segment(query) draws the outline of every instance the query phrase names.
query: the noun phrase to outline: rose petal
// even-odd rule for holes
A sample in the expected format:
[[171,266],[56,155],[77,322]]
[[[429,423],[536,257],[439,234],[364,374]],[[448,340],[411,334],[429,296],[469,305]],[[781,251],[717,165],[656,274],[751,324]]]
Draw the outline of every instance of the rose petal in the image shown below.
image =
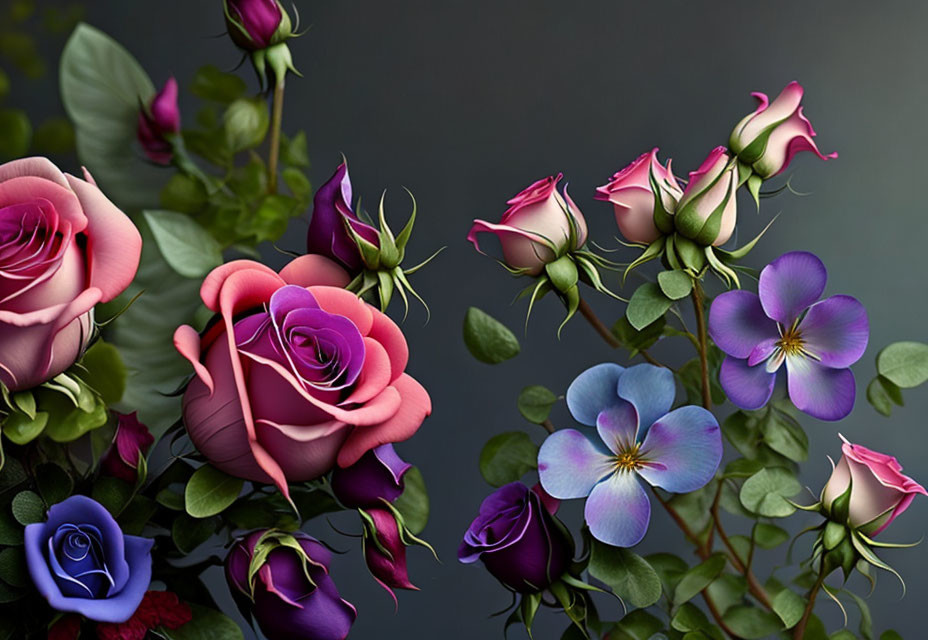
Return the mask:
[[349,284],[350,278],[343,268],[330,259],[320,255],[308,254],[296,258],[287,264],[279,273],[280,277],[289,284],[307,287],[320,285],[343,288]]
[[209,371],[200,361],[200,337],[194,328],[188,325],[183,325],[178,327],[174,334],[173,339],[174,346],[181,355],[190,362],[194,369],[197,376],[204,384],[212,395],[214,388],[212,377]]
[[62,187],[68,188],[68,183],[63,173],[51,161],[44,157],[29,157],[8,162],[0,166],[0,183],[19,177],[32,177],[41,178],[55,183]]
[[201,299],[206,307],[215,312],[220,312],[219,296],[225,281],[234,273],[245,270],[255,270],[264,275],[270,275],[279,280],[278,288],[286,284],[278,274],[268,267],[258,262],[251,260],[236,260],[224,264],[212,270],[204,280],[200,290]]

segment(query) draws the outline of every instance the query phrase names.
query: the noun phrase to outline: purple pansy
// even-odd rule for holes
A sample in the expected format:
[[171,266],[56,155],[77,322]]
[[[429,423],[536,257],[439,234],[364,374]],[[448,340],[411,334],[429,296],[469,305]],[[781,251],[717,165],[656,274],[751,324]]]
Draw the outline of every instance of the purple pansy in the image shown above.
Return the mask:
[[721,294],[713,303],[709,315],[709,333],[721,350],[727,354],[720,371],[720,382],[730,400],[742,409],[757,409],[764,406],[771,397],[778,371],[785,362],[789,398],[798,409],[820,420],[836,421],[846,417],[853,409],[855,398],[855,379],[849,367],[863,355],[869,339],[869,325],[866,311],[861,303],[851,296],[837,295],[818,301],[826,286],[827,272],[819,257],[807,252],[790,252],[779,257],[764,268],[759,278],[758,295],[747,291],[732,291]]
[[567,392],[568,410],[583,425],[596,428],[597,436],[591,436],[574,429],[560,430],[547,437],[539,452],[538,469],[542,488],[557,499],[586,498],[585,519],[594,538],[614,546],[629,547],[638,543],[646,533],[650,517],[650,503],[642,482],[675,493],[692,492],[706,485],[714,477],[723,452],[719,424],[711,412],[696,406],[684,406],[671,411],[675,395],[674,377],[669,369],[648,364],[637,365],[626,369],[616,364],[604,363],[586,370],[572,382]]
[[25,547],[27,567],[36,589],[55,611],[77,613],[97,622],[122,623],[129,619],[139,606],[151,580],[152,562],[150,553],[153,540],[123,534],[118,524],[103,506],[88,497],[76,495],[50,507],[47,522],[30,524],[25,528]]

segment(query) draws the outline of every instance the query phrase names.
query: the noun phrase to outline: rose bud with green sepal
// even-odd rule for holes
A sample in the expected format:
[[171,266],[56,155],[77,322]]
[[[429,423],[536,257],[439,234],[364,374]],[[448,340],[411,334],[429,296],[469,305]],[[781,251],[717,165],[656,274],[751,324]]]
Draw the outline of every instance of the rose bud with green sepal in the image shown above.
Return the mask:
[[724,147],[715,147],[697,170],[690,173],[689,181],[678,204],[674,218],[676,230],[681,235],[694,241],[703,246],[721,246],[729,240],[734,232],[737,216],[736,192],[739,185],[739,178],[737,164]]
[[374,578],[391,596],[397,605],[397,600],[393,589],[419,590],[409,579],[406,557],[406,547],[413,542],[407,539],[408,534],[402,521],[397,519],[395,510],[383,507],[361,510],[363,525],[364,556],[368,568]]
[[171,163],[174,153],[174,146],[170,138],[177,135],[180,131],[180,113],[178,105],[178,87],[175,77],[170,77],[162,88],[151,100],[147,105],[143,105],[139,112],[137,131],[137,138],[145,154],[152,162],[162,165],[167,165]]
[[237,46],[250,54],[256,70],[263,84],[266,76],[266,70],[269,65],[275,75],[276,82],[281,85],[288,70],[298,74],[293,65],[292,58],[286,41],[294,36],[294,27],[288,14],[278,0],[223,0],[226,23],[229,36]]

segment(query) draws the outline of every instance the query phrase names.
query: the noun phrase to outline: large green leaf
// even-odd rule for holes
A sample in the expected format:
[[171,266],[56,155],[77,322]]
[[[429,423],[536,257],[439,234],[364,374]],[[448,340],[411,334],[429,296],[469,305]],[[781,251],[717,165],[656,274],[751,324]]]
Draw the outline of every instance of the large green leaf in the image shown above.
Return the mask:
[[910,388],[918,386],[928,380],[928,344],[908,341],[890,344],[880,352],[877,358],[877,365],[878,373],[900,388]]
[[789,470],[779,467],[763,468],[744,482],[740,492],[740,500],[744,507],[757,515],[774,518],[786,517],[795,512],[795,507],[787,500],[801,491],[801,486],[794,473]]
[[209,232],[188,215],[171,211],[159,210],[145,210],[144,216],[166,262],[180,275],[191,278],[201,278],[214,268],[222,264],[222,247]]
[[234,478],[207,464],[196,470],[186,485],[185,494],[185,507],[188,514],[196,518],[206,518],[220,513],[228,507],[239,497],[243,484],[243,480],[239,478]]
[[537,456],[538,448],[526,433],[521,431],[514,431],[496,435],[486,442],[480,454],[479,465],[482,476],[491,486],[500,487],[506,484],[517,481],[526,473],[537,467]]
[[404,476],[404,492],[395,500],[393,504],[403,517],[407,528],[413,535],[417,535],[423,531],[428,521],[430,508],[429,499],[423,476],[417,467],[411,467]]
[[661,580],[654,568],[642,557],[630,550],[607,545],[594,541],[588,570],[592,576],[608,585],[616,595],[628,601],[635,608],[645,608],[651,606],[660,599],[662,591]]
[[464,341],[468,349],[474,357],[482,362],[490,364],[496,364],[515,357],[520,351],[520,345],[517,338],[510,330],[497,320],[483,311],[475,307],[470,307],[466,314],[463,329]]
[[60,66],[61,95],[65,108],[75,127],[77,150],[82,163],[87,166],[106,194],[122,208],[139,209],[157,203],[161,186],[168,176],[166,172],[146,162],[136,144],[136,132],[140,105],[149,101],[155,92],[152,82],[134,57],[122,46],[100,30],[81,22],[72,34],[63,51]]

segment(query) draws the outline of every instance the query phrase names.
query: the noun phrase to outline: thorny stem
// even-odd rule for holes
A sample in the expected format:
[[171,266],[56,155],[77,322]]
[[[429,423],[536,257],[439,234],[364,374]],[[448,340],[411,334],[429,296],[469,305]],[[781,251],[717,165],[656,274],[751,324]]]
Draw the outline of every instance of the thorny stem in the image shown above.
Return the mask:
[[818,578],[815,583],[811,588],[808,595],[808,602],[800,620],[794,628],[793,635],[793,640],[802,640],[804,636],[806,627],[809,619],[813,611],[816,598],[824,583],[826,576],[825,564],[823,560]]
[[[580,298],[579,306],[578,308],[582,315],[606,343],[613,348],[620,348],[622,344],[598,317],[595,312],[583,298]],[[646,361],[657,366],[664,366],[650,355],[647,351],[642,349],[639,352]]]
[[700,282],[694,279],[692,298],[696,317],[698,338],[702,394],[702,402],[705,409],[711,410],[712,406],[711,391],[708,366],[708,342],[704,303],[704,296]]
[[273,92],[271,121],[270,132],[270,146],[268,162],[268,194],[274,194],[277,192],[278,166],[283,109],[284,93],[284,83],[283,79],[279,79],[276,84]]

